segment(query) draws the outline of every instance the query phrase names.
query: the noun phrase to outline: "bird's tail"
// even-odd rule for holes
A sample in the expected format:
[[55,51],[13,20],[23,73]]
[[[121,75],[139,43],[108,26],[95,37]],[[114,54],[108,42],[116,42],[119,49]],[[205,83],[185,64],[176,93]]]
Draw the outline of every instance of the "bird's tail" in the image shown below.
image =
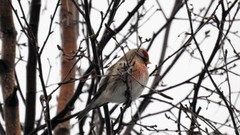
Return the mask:
[[87,115],[88,112],[92,109],[93,109],[92,105],[90,104],[88,105],[87,105],[85,109],[79,112],[79,113],[76,118],[79,120],[80,120]]

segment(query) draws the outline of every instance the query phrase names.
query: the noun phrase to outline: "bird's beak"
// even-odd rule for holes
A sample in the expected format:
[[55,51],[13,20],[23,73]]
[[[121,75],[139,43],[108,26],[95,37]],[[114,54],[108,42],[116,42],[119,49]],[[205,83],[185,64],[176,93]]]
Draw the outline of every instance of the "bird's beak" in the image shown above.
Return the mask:
[[152,64],[149,60],[145,63],[148,64]]

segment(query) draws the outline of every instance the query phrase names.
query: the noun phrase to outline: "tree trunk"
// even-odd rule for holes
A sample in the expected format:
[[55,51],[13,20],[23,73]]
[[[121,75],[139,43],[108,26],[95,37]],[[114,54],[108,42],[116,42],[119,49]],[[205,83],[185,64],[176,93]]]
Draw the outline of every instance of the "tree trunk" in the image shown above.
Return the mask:
[[[37,48],[38,40],[37,35],[38,37],[38,31],[39,17],[41,6],[41,0],[33,0],[31,1],[30,14],[30,18],[29,25],[30,27],[28,32],[30,36],[28,40],[28,53],[27,70],[26,77],[27,75],[26,88],[26,112],[25,117],[24,134],[27,135],[34,129],[35,122],[36,102],[36,79],[37,59]],[[30,116],[32,117],[27,117]]]
[[[78,29],[77,24],[77,12],[75,7],[72,2],[73,1],[66,0],[62,0],[62,3],[60,11],[60,22],[61,26],[62,52],[63,52],[61,66],[62,67],[61,72],[61,78],[62,82],[66,82],[66,85],[65,83],[61,86],[60,90],[60,94],[58,100],[58,102],[57,113],[61,112],[64,108],[65,106],[71,98],[73,94],[74,88],[74,83],[70,81],[68,81],[75,77],[75,69],[74,65],[75,61],[74,54],[76,51],[77,30]],[[56,127],[55,131],[55,135],[66,135],[70,134],[69,127],[69,121],[60,124]]]
[[16,38],[16,34],[17,34],[15,29],[13,20],[12,11],[10,3],[12,1],[4,0],[0,0],[0,25],[2,37],[2,59],[0,65],[2,70],[1,73],[1,83],[3,96],[4,106],[4,117],[6,129],[6,134],[9,135],[20,135],[21,133],[20,123],[19,120],[18,99],[16,94],[14,73],[15,63],[15,52]]

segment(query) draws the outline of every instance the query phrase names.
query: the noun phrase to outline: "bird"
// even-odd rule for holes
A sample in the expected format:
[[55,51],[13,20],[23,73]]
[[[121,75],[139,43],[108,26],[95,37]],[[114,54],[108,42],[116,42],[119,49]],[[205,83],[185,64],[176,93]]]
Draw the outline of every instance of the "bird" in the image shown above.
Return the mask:
[[88,105],[83,110],[79,112],[76,118],[79,120],[86,116],[88,112],[101,106],[108,103],[124,103],[128,101],[128,100],[133,101],[139,97],[147,84],[149,77],[148,69],[147,64],[151,64],[148,53],[145,49],[141,48],[135,48],[137,49],[132,49],[130,50],[126,53],[114,64],[108,68],[105,74],[100,79],[97,92]]

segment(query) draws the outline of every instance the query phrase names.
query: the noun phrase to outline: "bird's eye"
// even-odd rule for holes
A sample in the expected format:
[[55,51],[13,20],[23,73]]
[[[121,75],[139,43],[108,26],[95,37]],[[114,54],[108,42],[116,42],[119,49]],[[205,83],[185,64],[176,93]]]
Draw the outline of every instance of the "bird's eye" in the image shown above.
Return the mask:
[[145,62],[149,61],[148,60],[148,54],[147,53],[143,51],[143,55],[142,56],[139,52],[135,53]]
[[145,62],[148,61],[148,58],[144,56],[142,56],[140,54],[141,59]]

